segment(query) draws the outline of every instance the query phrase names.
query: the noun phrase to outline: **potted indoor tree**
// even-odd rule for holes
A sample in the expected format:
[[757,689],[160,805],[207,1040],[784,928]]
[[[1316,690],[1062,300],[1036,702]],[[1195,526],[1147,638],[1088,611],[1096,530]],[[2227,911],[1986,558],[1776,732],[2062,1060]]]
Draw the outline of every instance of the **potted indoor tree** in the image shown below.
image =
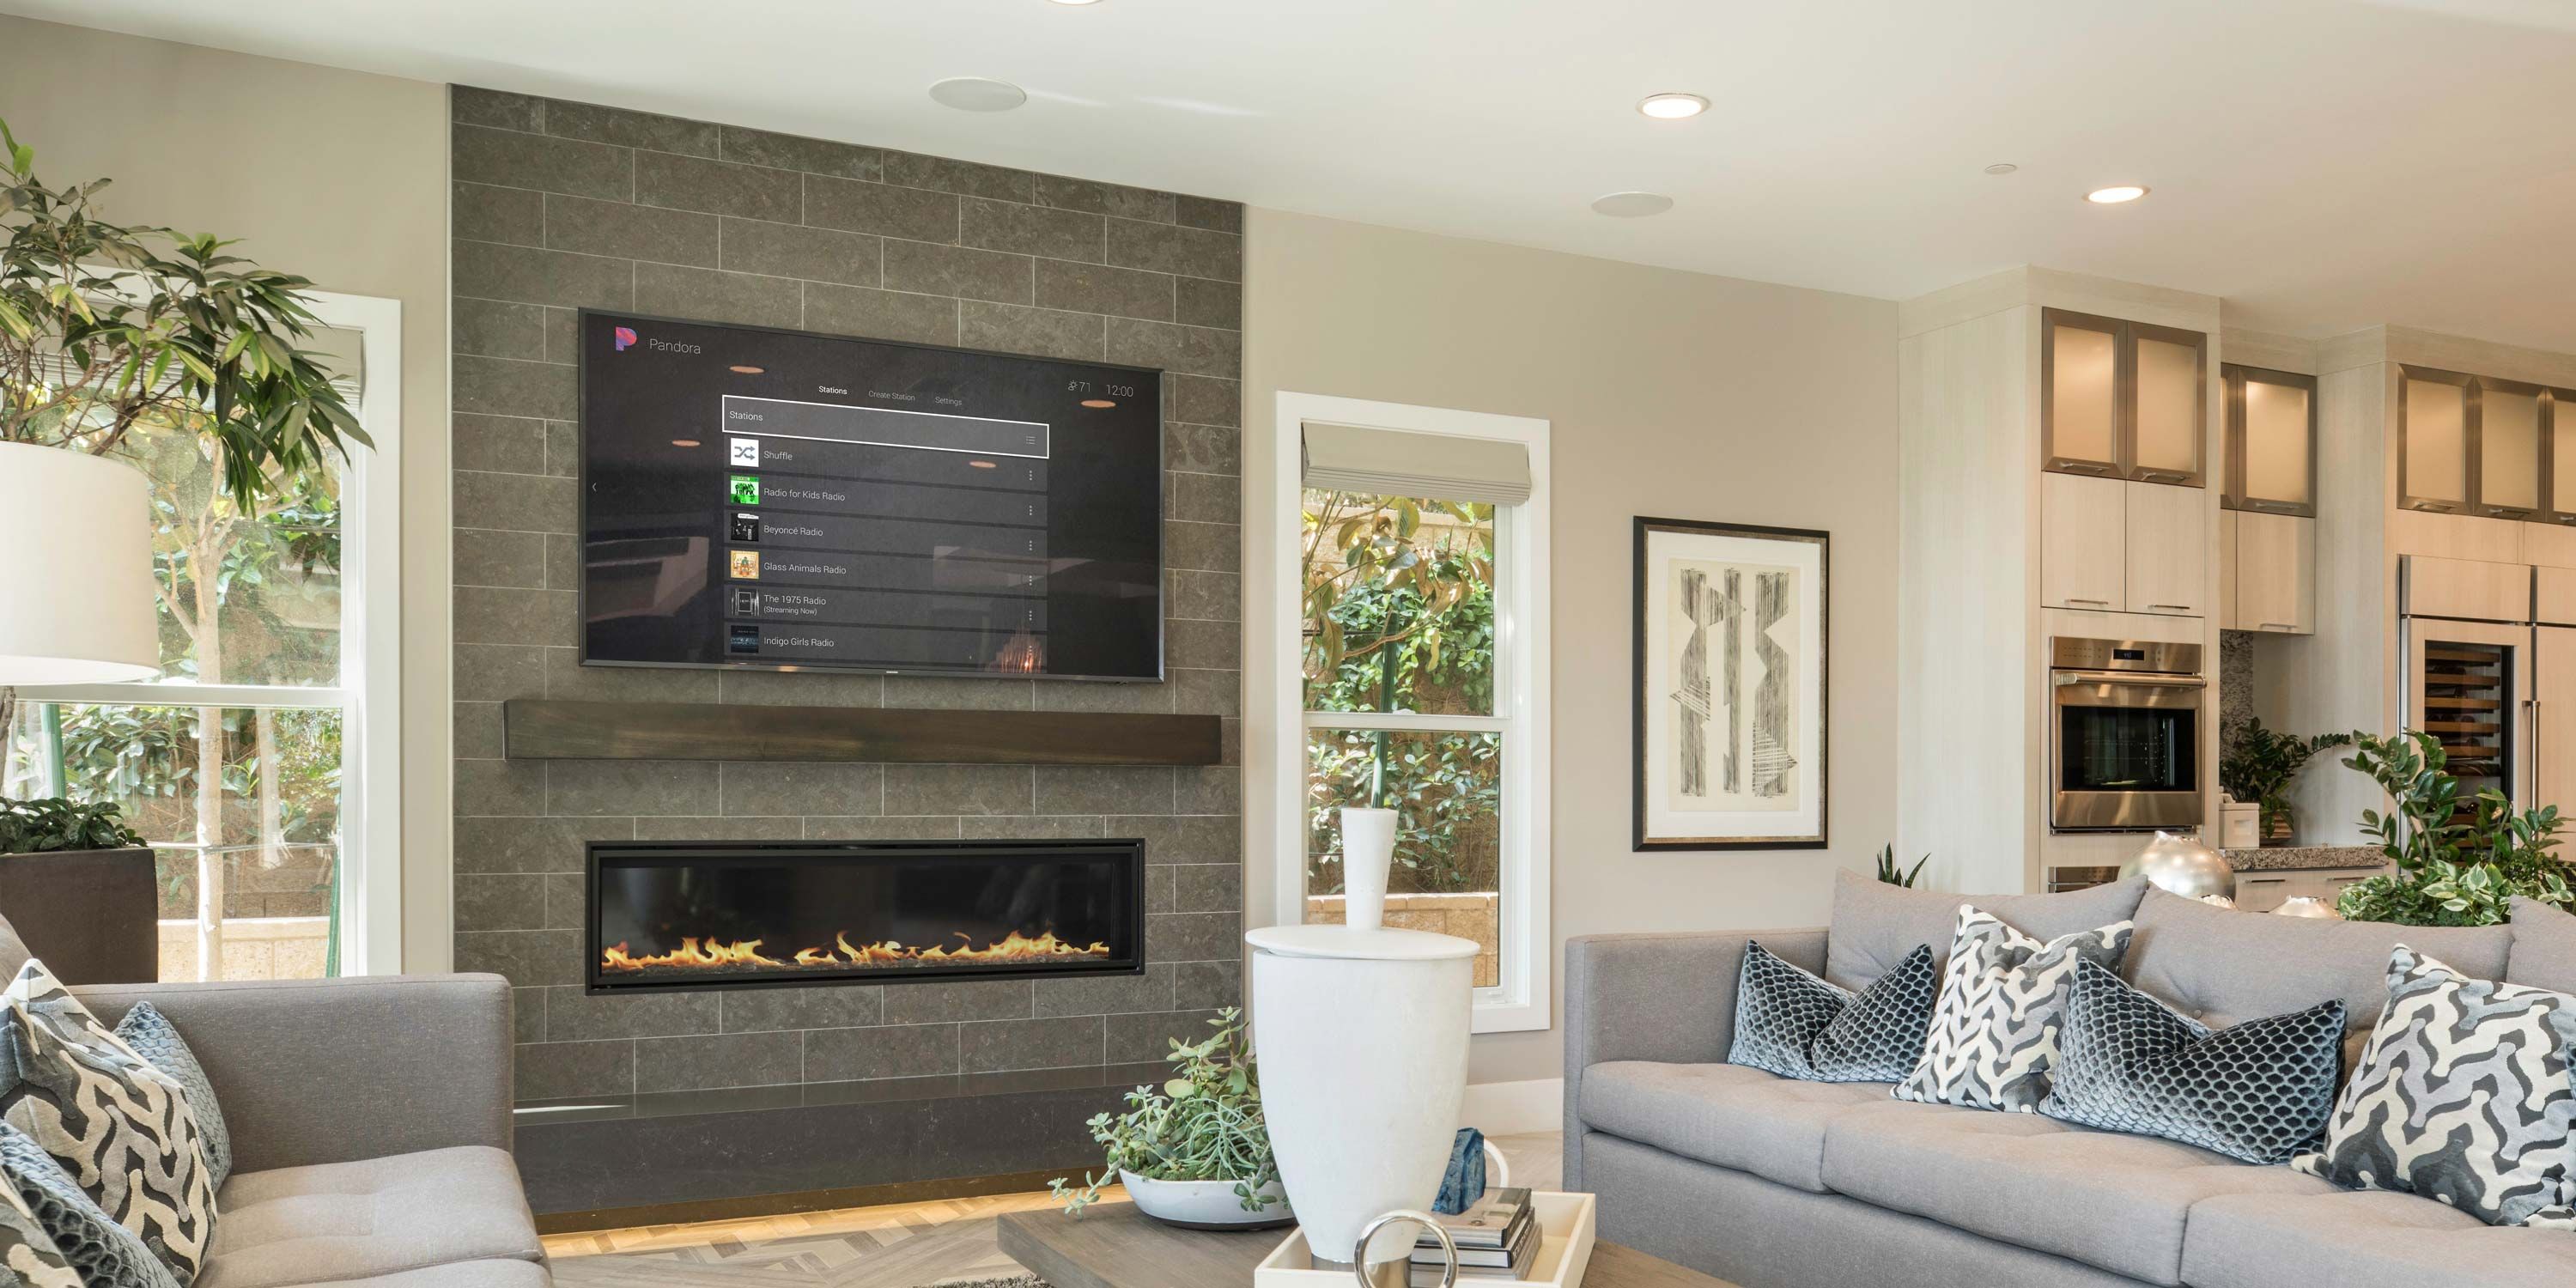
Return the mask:
[[1256,1063],[1248,1045],[1239,1010],[1226,1007],[1210,1023],[1217,1031],[1195,1044],[1173,1040],[1168,1058],[1176,1074],[1159,1087],[1140,1086],[1126,1094],[1128,1113],[1095,1115],[1087,1126],[1106,1151],[1105,1169],[1078,1187],[1058,1178],[1050,1188],[1068,1211],[1077,1213],[1099,1198],[1103,1185],[1121,1182],[1141,1212],[1162,1221],[1191,1228],[1236,1229],[1282,1225],[1294,1219],[1281,1186],[1264,1119]]
[[0,801],[0,907],[27,946],[59,979],[78,984],[154,982],[158,977],[157,886],[153,851],[123,822],[114,803],[82,804],[58,798]]
[[[0,482],[0,540],[13,546],[8,611],[0,622],[0,735],[12,727],[9,685],[139,679],[160,671],[146,480],[130,466],[149,436],[193,436],[219,487],[209,510],[227,507],[247,519],[368,437],[317,355],[300,347],[319,323],[304,293],[308,279],[251,265],[215,236],[109,222],[94,205],[107,179],[56,189],[36,177],[33,153],[0,125]],[[81,532],[84,559],[26,554],[59,544]]]

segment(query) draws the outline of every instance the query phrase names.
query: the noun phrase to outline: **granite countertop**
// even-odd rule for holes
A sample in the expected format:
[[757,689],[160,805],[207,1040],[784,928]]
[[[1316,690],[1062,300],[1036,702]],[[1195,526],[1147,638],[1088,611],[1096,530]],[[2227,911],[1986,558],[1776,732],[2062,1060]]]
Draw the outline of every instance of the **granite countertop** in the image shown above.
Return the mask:
[[2381,847],[2366,845],[2323,845],[2225,849],[2220,851],[2237,872],[2261,871],[2332,869],[2376,867],[2386,863]]

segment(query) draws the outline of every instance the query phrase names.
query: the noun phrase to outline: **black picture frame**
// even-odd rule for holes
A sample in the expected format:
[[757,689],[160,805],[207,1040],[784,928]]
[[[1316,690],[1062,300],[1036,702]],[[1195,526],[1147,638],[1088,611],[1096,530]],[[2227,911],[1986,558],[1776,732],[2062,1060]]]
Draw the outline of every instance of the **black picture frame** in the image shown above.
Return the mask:
[[[1633,520],[1632,574],[1632,852],[1826,849],[1830,815],[1830,531],[1822,530],[1645,516]],[[1660,534],[1719,537],[1811,545],[1815,548],[1815,581],[1812,610],[1815,623],[1814,675],[1813,774],[1803,775],[1813,796],[1814,831],[1769,834],[1714,833],[1701,835],[1658,834],[1650,827],[1650,798],[1649,693],[1654,688],[1649,673],[1651,548]]]

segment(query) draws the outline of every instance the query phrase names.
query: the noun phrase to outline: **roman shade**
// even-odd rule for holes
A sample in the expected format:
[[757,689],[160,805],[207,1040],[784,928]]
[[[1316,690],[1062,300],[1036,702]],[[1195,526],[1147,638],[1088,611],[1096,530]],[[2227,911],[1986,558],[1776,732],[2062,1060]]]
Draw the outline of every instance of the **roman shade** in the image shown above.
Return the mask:
[[1309,421],[1302,423],[1304,485],[1309,488],[1372,495],[1395,495],[1507,505],[1526,502],[1533,492],[1526,446],[1509,441]]

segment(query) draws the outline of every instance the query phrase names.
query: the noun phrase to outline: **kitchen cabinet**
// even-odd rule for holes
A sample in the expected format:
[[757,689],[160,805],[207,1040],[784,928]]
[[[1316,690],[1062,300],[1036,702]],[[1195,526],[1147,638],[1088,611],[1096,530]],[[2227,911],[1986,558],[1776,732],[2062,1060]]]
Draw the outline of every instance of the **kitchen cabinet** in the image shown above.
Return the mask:
[[2235,520],[2234,599],[2230,614],[2233,629],[2292,634],[2315,633],[2315,519],[2292,515],[2246,512],[2228,516]]
[[2545,400],[2541,455],[2547,484],[2542,512],[2536,518],[2556,524],[2576,525],[2576,389],[2552,389]]
[[2576,627],[2544,625],[2535,628],[2532,703],[2529,710],[2532,727],[2532,799],[2521,803],[2530,808],[2557,805],[2562,814],[2576,814]]
[[2402,507],[2448,513],[2470,512],[2471,377],[2415,367],[2402,367],[2399,376],[2399,502]]
[[2127,611],[2168,615],[2204,615],[2208,609],[2208,562],[2202,490],[2128,481],[2123,484],[2123,602]]
[[2316,380],[2311,376],[2229,364],[2223,367],[2225,480],[2221,502],[2226,508],[2310,516],[2315,515]]
[[2049,471],[2170,485],[2201,486],[2206,474],[2206,337],[2202,333],[2046,308],[2043,312],[2041,368],[2043,468]]
[[2542,435],[2546,392],[2541,386],[2484,378],[2478,379],[2473,457],[2479,473],[2474,512],[2485,517],[2524,519],[2540,512],[2543,498]]
[[2222,510],[2220,517],[2219,546],[2220,557],[2219,624],[2222,630],[2247,630],[2239,611],[2240,599],[2239,588],[2240,566],[2239,513],[2233,510]]
[[2332,869],[2258,870],[2239,874],[2236,879],[2234,899],[2240,912],[2272,913],[2290,898],[2303,896],[2319,899],[2332,907],[2347,887],[2387,871],[2383,866]]
[[2119,611],[2125,607],[2126,498],[2130,485],[2121,480],[2064,473],[2044,473],[2041,487],[2042,539],[2039,548],[2042,600],[2045,605],[2095,611]]

